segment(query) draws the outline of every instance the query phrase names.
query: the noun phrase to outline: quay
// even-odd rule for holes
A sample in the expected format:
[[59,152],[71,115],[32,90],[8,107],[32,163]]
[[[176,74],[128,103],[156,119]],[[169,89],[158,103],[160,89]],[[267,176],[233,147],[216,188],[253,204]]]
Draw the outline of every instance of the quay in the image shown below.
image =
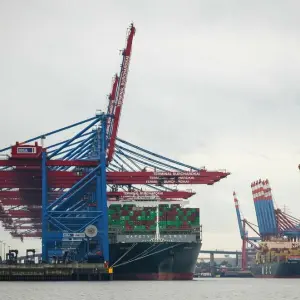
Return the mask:
[[113,280],[113,268],[105,268],[104,264],[98,263],[71,263],[69,264],[20,264],[10,265],[0,264],[0,281],[90,281]]

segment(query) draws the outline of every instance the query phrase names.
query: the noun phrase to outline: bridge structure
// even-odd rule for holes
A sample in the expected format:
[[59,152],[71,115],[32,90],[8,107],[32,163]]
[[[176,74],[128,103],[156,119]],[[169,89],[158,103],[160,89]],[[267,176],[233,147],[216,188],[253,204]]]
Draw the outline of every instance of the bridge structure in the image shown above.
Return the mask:
[[242,253],[242,251],[234,250],[236,251],[232,250],[200,250],[199,254],[215,254],[232,255],[241,255]]
[[221,250],[215,249],[217,250],[200,250],[199,254],[209,254],[210,256],[210,266],[212,273],[214,272],[215,264],[215,255],[219,255],[217,254],[224,255],[235,255],[235,265],[238,266],[239,264],[239,257],[242,253],[242,251],[226,250]]

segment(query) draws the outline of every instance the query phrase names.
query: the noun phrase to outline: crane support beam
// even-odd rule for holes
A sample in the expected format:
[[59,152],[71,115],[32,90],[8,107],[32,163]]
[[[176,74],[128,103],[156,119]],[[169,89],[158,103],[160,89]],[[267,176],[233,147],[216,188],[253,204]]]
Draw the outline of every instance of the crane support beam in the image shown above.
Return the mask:
[[[179,191],[136,191],[132,192],[122,191],[118,191],[114,192],[107,192],[108,199],[113,199],[124,200],[141,198],[162,199],[187,199],[195,195],[195,192]],[[28,192],[24,195],[22,197],[20,191],[8,191],[0,192],[0,203],[4,206],[40,205],[41,205],[41,190],[33,193]],[[49,203],[55,199],[63,193],[54,193],[49,195]]]
[[[72,128],[83,124],[88,122],[93,121],[99,117],[97,116],[90,118],[64,127],[47,133],[43,134],[27,140],[26,140],[20,144],[23,144],[28,143],[39,140],[39,139],[43,139],[47,137],[58,133]],[[7,147],[2,149],[0,149],[0,153],[11,149],[11,146]]]
[[[158,185],[179,184],[213,184],[223,178],[227,177],[229,173],[217,172],[202,171],[198,172],[107,172],[107,184],[114,184],[124,185],[133,184],[154,184]],[[34,171],[2,171],[0,174],[0,186],[4,188],[24,188],[28,187],[37,188],[41,188],[41,173]],[[48,185],[52,188],[70,188],[86,175],[77,172],[61,171],[48,171]]]

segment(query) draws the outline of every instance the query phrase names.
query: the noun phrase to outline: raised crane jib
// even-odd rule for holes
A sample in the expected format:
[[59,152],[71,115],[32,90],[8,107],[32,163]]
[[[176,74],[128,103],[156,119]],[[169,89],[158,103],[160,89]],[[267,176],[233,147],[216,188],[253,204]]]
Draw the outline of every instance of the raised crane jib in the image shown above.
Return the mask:
[[111,135],[109,134],[107,162],[109,163],[112,160],[115,148],[115,145],[120,118],[122,106],[124,98],[128,73],[129,69],[130,60],[132,49],[132,44],[134,35],[136,30],[133,24],[131,24],[127,38],[126,48],[122,51],[123,59],[121,67],[120,74],[117,86],[115,102],[112,109],[113,113],[113,120],[111,128],[112,128]]
[[111,133],[113,122],[113,118],[115,107],[115,103],[117,87],[119,80],[119,78],[117,74],[116,73],[113,80],[112,89],[112,90],[108,98],[109,100],[108,106],[107,113],[109,117],[107,119],[107,137],[109,138]]
[[245,231],[244,231],[242,222],[240,210],[239,205],[239,203],[235,192],[233,192],[234,202],[236,210],[237,219],[240,233],[241,238],[243,239],[245,236]]

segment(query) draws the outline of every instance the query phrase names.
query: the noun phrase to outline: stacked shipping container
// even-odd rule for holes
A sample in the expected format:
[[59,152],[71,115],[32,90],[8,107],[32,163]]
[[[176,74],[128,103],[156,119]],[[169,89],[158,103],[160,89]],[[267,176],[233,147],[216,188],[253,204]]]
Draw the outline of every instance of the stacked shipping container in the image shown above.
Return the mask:
[[[122,206],[121,204],[113,204],[109,206],[108,212],[109,226],[111,228],[117,228],[126,231],[150,232],[156,230],[156,207],[138,207],[134,205],[130,205],[126,204]],[[189,230],[200,226],[199,213],[199,208],[181,208],[180,205],[169,205],[165,204],[163,205],[159,205],[159,223],[160,231],[172,231]]]

